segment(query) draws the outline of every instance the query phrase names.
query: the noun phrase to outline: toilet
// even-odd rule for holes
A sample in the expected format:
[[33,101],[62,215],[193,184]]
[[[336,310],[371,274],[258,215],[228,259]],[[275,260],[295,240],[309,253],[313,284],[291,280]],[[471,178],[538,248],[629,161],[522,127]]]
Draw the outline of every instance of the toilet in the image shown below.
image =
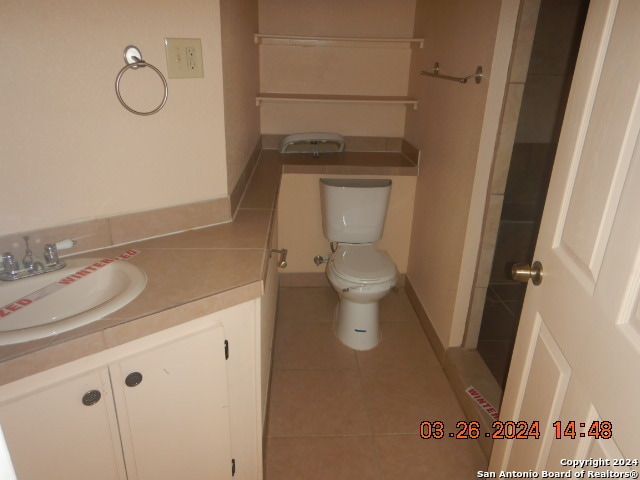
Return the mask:
[[382,236],[392,182],[388,179],[350,179],[320,178],[320,186],[323,234],[331,243],[333,253],[327,262],[326,273],[328,280],[339,296],[334,327],[337,337],[346,345],[356,350],[368,350],[377,346],[381,338],[379,324],[379,301],[395,287],[397,279],[397,268],[387,252],[377,249],[374,245]]

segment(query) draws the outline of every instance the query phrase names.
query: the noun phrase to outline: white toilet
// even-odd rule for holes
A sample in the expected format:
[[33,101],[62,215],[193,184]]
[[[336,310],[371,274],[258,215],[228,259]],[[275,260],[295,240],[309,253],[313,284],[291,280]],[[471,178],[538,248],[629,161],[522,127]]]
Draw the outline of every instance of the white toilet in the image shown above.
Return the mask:
[[344,344],[356,350],[368,350],[374,348],[380,341],[378,302],[396,285],[397,271],[395,264],[386,252],[377,249],[373,244],[382,237],[391,186],[391,179],[334,179],[322,178],[320,182],[323,234],[336,248],[328,259],[326,273],[329,281],[339,296],[335,325],[335,333]]

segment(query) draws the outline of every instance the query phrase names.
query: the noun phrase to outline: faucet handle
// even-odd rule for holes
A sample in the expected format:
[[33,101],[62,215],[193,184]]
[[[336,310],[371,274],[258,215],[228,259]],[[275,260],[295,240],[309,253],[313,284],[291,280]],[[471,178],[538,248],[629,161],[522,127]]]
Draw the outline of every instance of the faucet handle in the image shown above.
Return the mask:
[[45,262],[48,264],[55,264],[59,263],[58,250],[68,249],[73,247],[78,241],[70,239],[66,239],[55,243],[50,244],[46,244],[44,248],[44,252]]
[[14,256],[11,252],[7,252],[2,255],[2,260],[4,272],[10,275],[17,273],[20,269],[19,265],[16,261]]
[[77,240],[70,239],[66,239],[58,242],[54,244],[57,250],[62,250],[71,248],[75,245],[77,244]]
[[57,263],[59,259],[58,256],[58,250],[56,244],[46,244],[44,248],[44,256],[46,264],[52,264]]

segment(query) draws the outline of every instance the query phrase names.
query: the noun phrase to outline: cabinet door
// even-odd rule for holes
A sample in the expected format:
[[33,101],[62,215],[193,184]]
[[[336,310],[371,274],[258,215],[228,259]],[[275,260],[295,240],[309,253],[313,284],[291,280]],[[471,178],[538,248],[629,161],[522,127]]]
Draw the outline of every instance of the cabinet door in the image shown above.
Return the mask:
[[[102,480],[126,479],[118,433],[117,422],[109,382],[109,376],[106,368],[71,376],[65,376],[69,372],[63,366],[50,372],[55,381],[20,381],[0,388],[0,420],[18,480],[62,479],[69,480],[104,479]],[[86,403],[97,402],[88,406],[83,403],[83,397],[89,391],[91,399],[85,398]]]
[[227,384],[223,332],[221,327],[214,327],[137,353],[110,366],[124,452],[129,480],[222,479],[231,478],[231,463]]

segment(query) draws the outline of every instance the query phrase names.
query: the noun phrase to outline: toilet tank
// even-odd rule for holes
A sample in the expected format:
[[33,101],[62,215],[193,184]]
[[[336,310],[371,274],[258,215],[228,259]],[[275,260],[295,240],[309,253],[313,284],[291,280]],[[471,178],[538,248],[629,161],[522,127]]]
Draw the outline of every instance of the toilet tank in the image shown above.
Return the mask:
[[320,185],[323,234],[329,241],[345,243],[370,243],[378,241],[382,236],[392,181],[388,179],[348,179],[320,178]]

